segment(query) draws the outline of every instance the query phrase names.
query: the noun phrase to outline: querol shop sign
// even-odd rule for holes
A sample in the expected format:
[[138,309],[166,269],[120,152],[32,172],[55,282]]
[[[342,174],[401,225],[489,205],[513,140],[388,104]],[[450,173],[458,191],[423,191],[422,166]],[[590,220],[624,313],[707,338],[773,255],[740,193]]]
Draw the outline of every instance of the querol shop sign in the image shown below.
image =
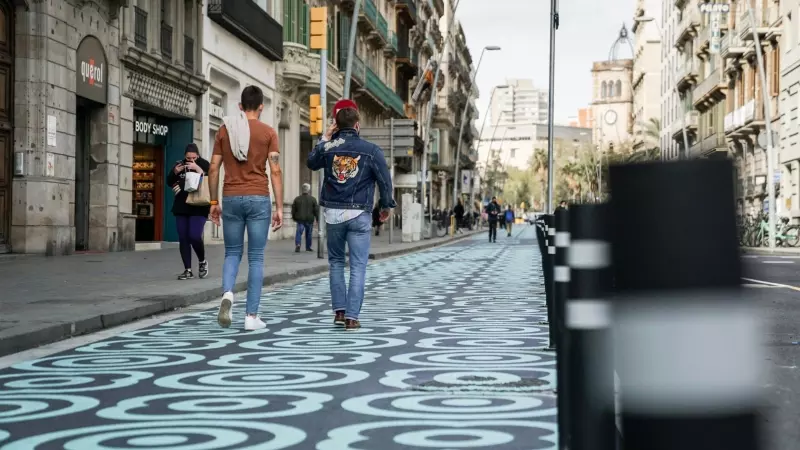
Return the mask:
[[77,62],[76,67],[77,72],[76,95],[103,104],[107,104],[107,86],[106,82],[107,64],[106,56],[101,42],[95,36],[88,36],[81,41],[76,52],[76,58]]

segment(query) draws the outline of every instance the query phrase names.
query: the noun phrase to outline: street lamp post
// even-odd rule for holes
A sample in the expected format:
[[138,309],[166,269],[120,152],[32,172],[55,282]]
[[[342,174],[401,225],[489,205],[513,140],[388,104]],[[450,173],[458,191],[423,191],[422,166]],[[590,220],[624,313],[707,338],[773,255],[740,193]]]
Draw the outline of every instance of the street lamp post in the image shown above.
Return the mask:
[[459,185],[459,181],[461,180],[460,167],[460,156],[463,139],[462,140],[468,110],[470,109],[470,102],[475,85],[475,82],[485,51],[498,51],[502,49],[498,46],[491,45],[489,46],[485,46],[482,50],[477,64],[472,76],[465,105],[463,109],[458,137],[457,151],[455,156],[454,167],[455,173],[453,187],[453,205],[455,206],[458,197]]

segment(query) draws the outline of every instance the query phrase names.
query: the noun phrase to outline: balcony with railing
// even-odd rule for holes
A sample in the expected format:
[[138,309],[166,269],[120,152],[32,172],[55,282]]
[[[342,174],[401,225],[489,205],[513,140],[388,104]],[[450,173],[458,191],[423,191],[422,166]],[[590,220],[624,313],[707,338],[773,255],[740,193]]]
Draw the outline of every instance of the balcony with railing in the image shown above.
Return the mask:
[[684,125],[687,129],[695,133],[699,126],[699,118],[700,116],[699,111],[694,110],[690,110],[685,112],[684,117]]
[[726,115],[724,121],[724,129],[726,134],[739,134],[745,132],[751,132],[756,130],[760,127],[764,125],[763,107],[762,102],[757,99],[753,99]]
[[147,31],[148,31],[147,23],[148,13],[144,10],[138,7],[134,7],[134,43],[137,48],[146,51],[147,49],[148,35]]
[[366,69],[366,89],[383,104],[394,111],[397,114],[401,116],[404,115],[405,110],[403,101],[398,95],[381,80],[377,74],[368,67]]
[[404,16],[409,20],[411,24],[415,24],[418,19],[418,14],[416,4],[416,0],[397,0],[396,6],[399,13]]
[[162,21],[160,28],[160,49],[162,56],[165,60],[171,61],[173,54],[173,28],[168,24]]
[[687,8],[684,12],[681,20],[678,25],[675,42],[675,48],[683,48],[684,43],[693,38],[702,23],[699,9],[695,8]]
[[379,12],[373,0],[364,0],[359,16],[359,24],[363,26],[366,32],[370,32],[377,31]]
[[186,34],[184,37],[184,65],[187,70],[192,71],[195,69],[195,50],[194,39]]
[[[780,32],[780,27],[776,26],[781,17],[779,7],[773,6],[763,7],[759,1],[758,5],[752,8],[753,18],[755,24],[755,28],[760,36],[765,36],[769,33],[774,32]],[[749,5],[745,4],[737,4],[735,10],[738,35],[745,40],[749,40],[753,39],[753,22],[751,18]]]
[[721,69],[716,69],[711,73],[693,89],[694,106],[703,112],[720,101],[725,98],[725,93],[727,89],[727,81],[723,78]]
[[747,49],[739,34],[730,29],[721,39],[720,48],[720,56],[723,58],[733,58],[742,56]]
[[687,90],[696,83],[698,75],[697,67],[695,65],[691,57],[688,61],[684,61],[676,70],[676,86],[679,92],[682,92]]
[[390,56],[397,55],[398,51],[398,39],[396,33],[393,31],[389,31],[388,35],[388,44],[383,48],[385,56]]
[[724,133],[718,132],[704,138],[704,139],[692,146],[692,156],[703,157],[708,157],[721,152],[728,152],[728,147]]

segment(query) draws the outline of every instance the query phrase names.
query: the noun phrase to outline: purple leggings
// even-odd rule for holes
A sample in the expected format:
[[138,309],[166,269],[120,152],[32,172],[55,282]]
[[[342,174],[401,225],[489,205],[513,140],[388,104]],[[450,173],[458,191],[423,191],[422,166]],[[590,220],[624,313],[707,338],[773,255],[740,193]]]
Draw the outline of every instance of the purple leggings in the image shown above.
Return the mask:
[[185,216],[180,215],[175,216],[179,238],[179,246],[181,256],[185,269],[192,269],[192,247],[197,255],[199,263],[205,261],[205,253],[203,239],[204,226],[207,220],[206,216]]

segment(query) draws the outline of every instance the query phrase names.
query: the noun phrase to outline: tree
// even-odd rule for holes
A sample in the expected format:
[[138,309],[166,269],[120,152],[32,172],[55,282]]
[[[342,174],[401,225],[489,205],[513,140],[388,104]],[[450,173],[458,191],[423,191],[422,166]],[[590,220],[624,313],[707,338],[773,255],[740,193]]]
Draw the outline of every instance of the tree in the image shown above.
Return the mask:
[[644,149],[648,150],[660,148],[660,143],[661,121],[657,118],[649,118],[640,128],[637,133],[639,138],[644,144]]

